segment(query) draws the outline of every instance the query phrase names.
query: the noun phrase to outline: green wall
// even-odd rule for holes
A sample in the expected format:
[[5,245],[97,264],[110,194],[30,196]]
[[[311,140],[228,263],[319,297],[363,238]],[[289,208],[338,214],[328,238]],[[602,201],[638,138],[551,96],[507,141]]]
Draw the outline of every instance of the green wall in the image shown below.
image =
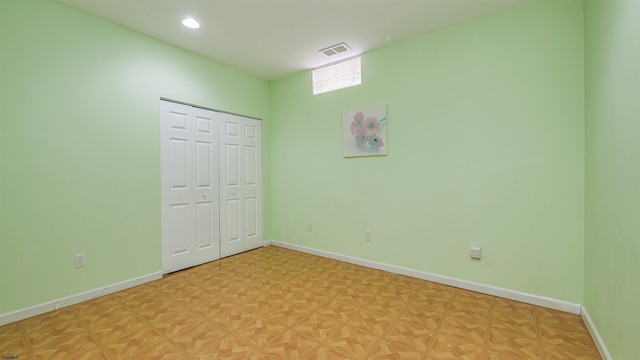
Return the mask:
[[640,301],[640,237],[640,128],[640,36],[640,2],[633,0],[585,0],[586,76],[586,179],[585,282],[584,303],[614,359],[640,359],[640,315],[636,312]]
[[[311,73],[302,72],[271,83],[270,163],[271,169],[271,234],[272,239],[577,303],[582,303],[584,258],[584,118],[583,15],[582,0],[566,1],[538,1],[379,49],[362,56],[363,82],[360,86],[315,96],[311,96]],[[388,119],[388,153],[387,157],[342,158],[341,145],[341,115],[343,110],[387,103]],[[480,262],[469,260],[469,245],[482,245],[483,258]],[[364,230],[372,231],[374,241],[364,242]],[[313,222],[313,233],[306,232],[305,223]]]
[[[161,270],[160,197],[160,157],[159,98],[165,97],[266,119],[268,113],[269,89],[266,81],[245,74],[48,0],[2,0],[0,4],[0,222],[0,314],[155,272]],[[87,255],[87,267],[78,269],[73,268],[73,255],[83,252]],[[264,183],[268,187],[268,165]]]
[[[160,270],[159,97],[166,97],[265,119],[264,133],[265,235],[273,239],[544,296],[585,304],[614,359],[640,358],[640,318],[632,311],[640,299],[636,273],[640,274],[640,228],[634,216],[640,212],[640,162],[638,82],[640,3],[633,0],[584,0],[566,1],[541,0],[395,44],[363,55],[363,85],[312,97],[309,71],[267,82],[48,0],[0,0],[0,285],[0,314],[155,272]],[[389,156],[345,159],[341,154],[341,116],[342,110],[387,103]],[[72,268],[73,254],[86,252],[88,265],[80,270]],[[469,245],[483,246],[483,261],[468,260]],[[373,242],[364,242],[364,230],[373,231]],[[306,232],[305,223],[313,222],[313,233]]]

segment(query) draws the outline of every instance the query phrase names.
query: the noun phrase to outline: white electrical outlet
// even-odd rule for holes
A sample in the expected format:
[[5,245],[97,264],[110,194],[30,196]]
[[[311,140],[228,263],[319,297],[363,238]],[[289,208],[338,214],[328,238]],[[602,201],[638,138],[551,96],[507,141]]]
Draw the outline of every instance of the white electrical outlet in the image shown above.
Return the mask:
[[372,235],[371,231],[365,231],[365,241],[371,241],[372,239]]
[[83,267],[87,264],[86,263],[85,254],[76,254],[74,258],[74,265],[76,268]]
[[473,259],[481,259],[481,248],[476,246],[472,246],[471,248],[470,246],[470,257]]
[[307,222],[306,227],[307,232],[312,232],[312,223],[308,223]]

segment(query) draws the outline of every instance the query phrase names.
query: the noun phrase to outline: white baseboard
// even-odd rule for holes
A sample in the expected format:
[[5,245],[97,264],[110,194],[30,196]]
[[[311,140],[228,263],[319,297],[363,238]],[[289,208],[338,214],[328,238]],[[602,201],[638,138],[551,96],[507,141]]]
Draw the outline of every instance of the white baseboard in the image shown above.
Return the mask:
[[595,325],[588,313],[586,308],[583,305],[581,308],[581,316],[589,332],[597,347],[602,359],[607,360],[612,360],[612,358],[606,347],[606,346]]
[[0,326],[52,311],[105,295],[113,293],[147,283],[162,278],[162,271],[156,272],[95,289],[51,301],[4,314],[0,314]]
[[543,307],[553,309],[578,315],[581,314],[581,305],[574,303],[497,287],[441,275],[373,261],[344,255],[316,249],[280,241],[271,240],[270,244],[276,246],[320,256],[358,265],[416,278],[486,294]]
[[263,243],[263,247],[271,246],[272,244],[272,240],[264,240]]

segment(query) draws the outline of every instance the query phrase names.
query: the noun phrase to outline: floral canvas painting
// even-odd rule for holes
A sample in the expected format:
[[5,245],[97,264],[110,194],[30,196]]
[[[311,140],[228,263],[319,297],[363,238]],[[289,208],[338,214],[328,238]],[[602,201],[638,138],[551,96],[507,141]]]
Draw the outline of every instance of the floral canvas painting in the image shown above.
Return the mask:
[[347,157],[366,156],[387,155],[387,124],[386,105],[380,105],[371,107],[345,111],[343,113],[343,156]]

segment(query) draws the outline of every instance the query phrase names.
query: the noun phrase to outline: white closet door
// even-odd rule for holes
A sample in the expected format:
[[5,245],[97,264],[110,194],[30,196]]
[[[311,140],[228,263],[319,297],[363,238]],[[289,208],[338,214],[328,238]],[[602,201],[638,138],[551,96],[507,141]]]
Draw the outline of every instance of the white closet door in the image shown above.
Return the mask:
[[195,223],[194,266],[220,258],[219,222],[219,138],[217,122],[213,111],[194,108],[194,161],[195,165],[194,174],[194,182]]
[[219,231],[219,186],[218,181],[219,175],[218,130],[214,112],[170,102],[161,101],[161,180],[162,260],[163,273],[167,273],[220,258]]
[[255,119],[245,118],[242,125],[242,159],[244,171],[244,175],[242,184],[243,188],[244,222],[244,251],[253,249],[263,246],[262,199],[262,182],[261,121]]
[[223,257],[260,247],[263,243],[262,204],[262,163],[261,140],[261,121],[236,115],[220,113],[220,120],[221,147],[220,174],[221,178],[220,191],[221,210],[220,217],[221,241],[221,256]]

